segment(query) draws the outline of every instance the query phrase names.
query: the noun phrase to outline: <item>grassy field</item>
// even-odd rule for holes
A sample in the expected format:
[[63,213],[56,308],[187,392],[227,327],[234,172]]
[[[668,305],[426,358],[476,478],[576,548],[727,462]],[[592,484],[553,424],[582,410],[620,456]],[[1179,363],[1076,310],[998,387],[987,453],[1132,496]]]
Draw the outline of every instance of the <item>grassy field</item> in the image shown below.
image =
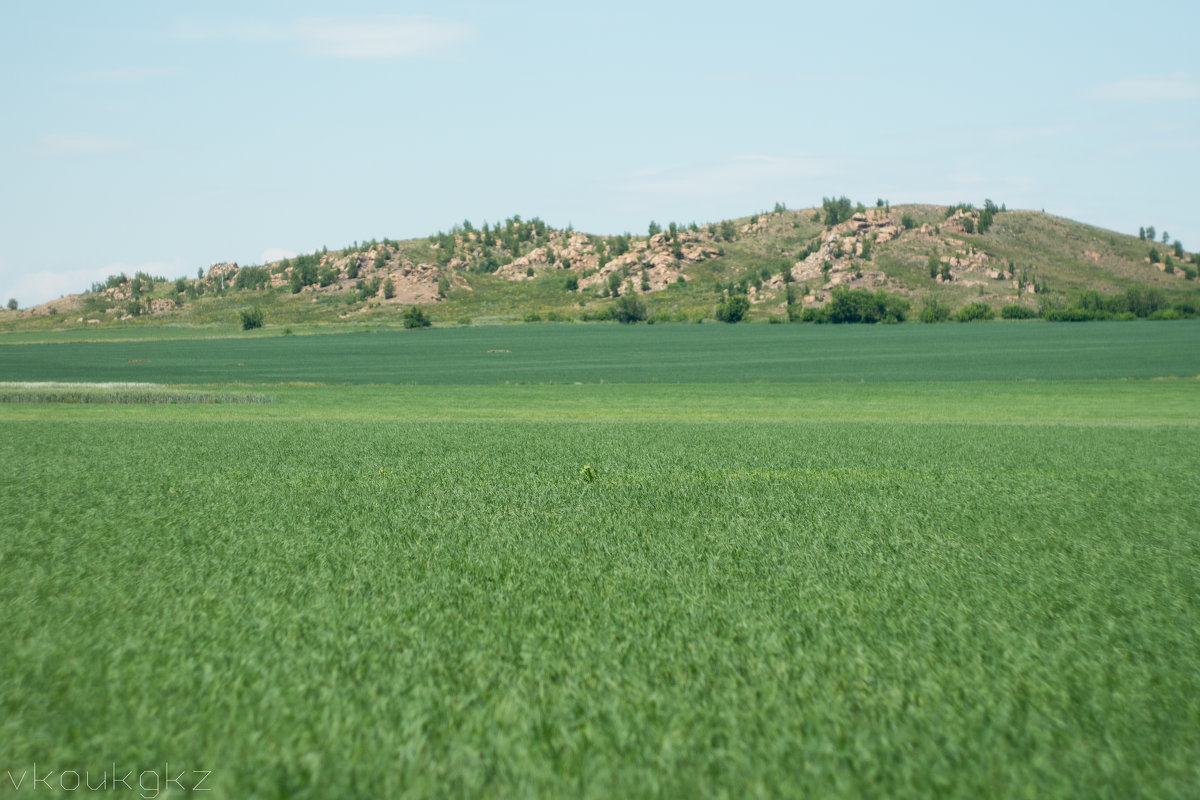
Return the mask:
[[[0,610],[7,642],[0,654],[0,770],[27,775],[23,791],[0,775],[0,795],[27,796],[32,770],[135,771],[182,773],[220,797],[497,796],[1196,797],[1200,786],[1200,568],[1196,325],[1015,325],[832,329],[569,326],[231,340],[0,346],[0,380],[109,379],[127,366],[160,381],[222,383],[224,364],[252,352],[247,381],[275,402],[217,405],[0,405]],[[319,376],[329,386],[278,385]],[[735,353],[756,342],[739,371]]]
[[390,329],[349,334],[309,336],[249,335],[215,339],[98,341],[0,345],[0,380],[142,381],[172,383],[275,383],[279,382],[429,384],[695,382],[936,381],[1190,377],[1200,374],[1200,322],[1181,321],[1122,325],[1087,323],[1049,325],[1031,322],[938,326],[840,326],[547,324],[406,331]]

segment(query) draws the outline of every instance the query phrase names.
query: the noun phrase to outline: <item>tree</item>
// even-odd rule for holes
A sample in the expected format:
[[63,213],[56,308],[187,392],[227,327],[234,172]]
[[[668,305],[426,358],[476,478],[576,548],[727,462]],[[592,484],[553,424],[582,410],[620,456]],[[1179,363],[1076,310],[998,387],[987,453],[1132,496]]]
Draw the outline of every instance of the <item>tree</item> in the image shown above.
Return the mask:
[[403,324],[406,329],[411,329],[427,327],[431,327],[431,321],[420,307],[414,305],[406,309],[402,316]]
[[1144,226],[1139,228],[1138,236],[1141,240],[1145,241],[1146,237],[1146,230]]
[[645,320],[647,315],[645,306],[636,295],[628,293],[618,298],[614,306],[613,315],[618,322],[625,324],[630,324]]
[[260,307],[255,306],[250,309],[245,309],[240,312],[241,323],[243,330],[250,330],[262,327],[264,322],[264,313]]
[[18,302],[15,298],[10,298],[7,304],[7,308],[12,311],[16,311],[19,307]]
[[1173,243],[1173,249],[1176,257],[1181,259],[1185,257],[1184,249],[1182,243],[1177,238]]
[[661,228],[658,223],[652,220],[649,224],[648,229],[648,235],[652,237],[660,233],[662,229]]
[[1152,242],[1156,240],[1156,230],[1154,226],[1149,226],[1145,229],[1146,237],[1147,239]]
[[1161,240],[1163,244],[1167,243],[1169,239],[1169,234],[1165,229],[1162,233]]
[[395,295],[395,285],[393,280],[390,276],[383,284],[383,288],[385,299],[392,299]]
[[745,318],[750,309],[750,301],[746,295],[734,293],[727,296],[716,308],[716,316],[718,320],[732,324],[740,322]]
[[564,285],[564,289],[567,291],[578,291],[579,287],[578,279],[576,275],[571,275],[566,278]]

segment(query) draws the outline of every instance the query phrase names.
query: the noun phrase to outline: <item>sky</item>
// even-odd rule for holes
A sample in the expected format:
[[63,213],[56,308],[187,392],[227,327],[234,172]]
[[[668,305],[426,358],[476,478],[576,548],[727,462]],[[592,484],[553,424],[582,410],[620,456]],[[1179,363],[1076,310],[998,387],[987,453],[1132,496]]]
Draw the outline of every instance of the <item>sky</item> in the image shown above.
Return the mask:
[[1200,250],[1200,58],[1194,45],[1200,8],[1195,2],[902,2],[720,4],[703,2],[311,2],[91,2],[4,0],[0,10],[0,303],[13,296],[24,307],[81,290],[117,272],[189,277],[219,260],[251,264],[359,240],[426,236],[468,219],[476,225],[518,215],[597,234],[644,233],[650,220],[704,223],[785,205],[801,209],[842,194],[861,202],[995,203],[1040,210],[1131,234],[1149,224]]

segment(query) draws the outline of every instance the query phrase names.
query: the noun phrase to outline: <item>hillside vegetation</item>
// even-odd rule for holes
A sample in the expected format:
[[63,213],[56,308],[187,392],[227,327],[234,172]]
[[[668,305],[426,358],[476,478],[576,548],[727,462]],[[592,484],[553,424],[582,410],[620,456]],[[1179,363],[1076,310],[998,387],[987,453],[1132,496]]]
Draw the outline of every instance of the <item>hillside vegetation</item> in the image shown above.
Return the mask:
[[83,292],[29,309],[0,311],[0,330],[88,327],[125,328],[155,323],[240,324],[246,328],[355,320],[410,326],[555,321],[688,322],[692,321],[871,322],[971,320],[997,317],[1064,319],[1193,317],[1200,311],[1199,255],[1186,252],[1180,242],[1156,241],[1153,227],[1128,236],[1034,211],[1011,211],[988,200],[981,206],[891,205],[881,199],[870,209],[843,197],[826,199],[821,209],[789,210],[777,203],[773,211],[704,225],[650,222],[645,235],[602,236],[555,228],[538,219],[515,216],[493,226],[466,221],[422,240],[372,240],[252,267],[218,262],[190,277],[117,274]]

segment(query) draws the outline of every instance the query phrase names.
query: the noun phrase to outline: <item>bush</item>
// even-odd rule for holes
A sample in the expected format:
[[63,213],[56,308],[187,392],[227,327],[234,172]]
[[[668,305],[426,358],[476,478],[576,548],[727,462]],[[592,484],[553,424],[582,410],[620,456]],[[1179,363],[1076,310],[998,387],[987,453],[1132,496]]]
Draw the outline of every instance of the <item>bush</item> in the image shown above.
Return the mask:
[[[384,295],[385,299],[392,299],[395,295],[395,285],[393,280],[390,277],[384,282],[383,287]],[[375,291],[372,291],[372,296],[377,292],[378,288],[376,285],[379,282],[377,276],[372,282],[372,287]]]
[[240,312],[240,319],[243,330],[250,330],[263,327],[264,321],[264,313],[260,307],[255,306],[250,309],[245,309]]
[[523,321],[527,323],[539,322],[543,321],[541,315],[535,310],[530,310],[524,315]]
[[732,324],[740,322],[746,317],[750,309],[750,300],[743,294],[733,294],[726,297],[716,308],[716,318],[720,321]]
[[427,327],[431,327],[431,322],[422,309],[418,306],[409,306],[402,315],[403,326],[407,329],[411,329]]
[[904,213],[901,218],[901,224],[904,229],[908,230],[914,228],[916,224],[915,220],[910,213]]
[[579,288],[578,277],[574,275],[569,275],[564,282],[564,289],[567,291],[578,291]]
[[234,287],[238,289],[256,289],[265,287],[270,285],[270,271],[265,267],[246,267],[241,269],[236,273],[234,281]]
[[1036,309],[1031,308],[1027,306],[1016,304],[1007,304],[1001,310],[1001,317],[1005,319],[1030,319],[1037,318],[1039,315]]
[[959,322],[981,321],[992,320],[996,318],[996,314],[995,310],[985,303],[979,302],[972,302],[960,308],[954,315],[954,319]]
[[854,289],[838,286],[831,291],[832,299],[822,308],[806,308],[801,315],[801,321],[808,322],[841,324],[852,323],[896,323],[904,321],[910,307],[909,302],[904,298],[886,293],[881,289],[873,293],[864,289]]
[[985,303],[977,302],[972,302],[960,308],[954,315],[955,320],[959,322],[982,321],[990,320],[994,319],[996,315],[994,310]]
[[646,307],[635,294],[627,294],[618,298],[613,309],[613,316],[619,323],[630,324],[645,320],[647,315]]
[[949,320],[951,314],[950,307],[935,298],[931,298],[925,305],[920,314],[920,322],[929,324],[945,322]]

